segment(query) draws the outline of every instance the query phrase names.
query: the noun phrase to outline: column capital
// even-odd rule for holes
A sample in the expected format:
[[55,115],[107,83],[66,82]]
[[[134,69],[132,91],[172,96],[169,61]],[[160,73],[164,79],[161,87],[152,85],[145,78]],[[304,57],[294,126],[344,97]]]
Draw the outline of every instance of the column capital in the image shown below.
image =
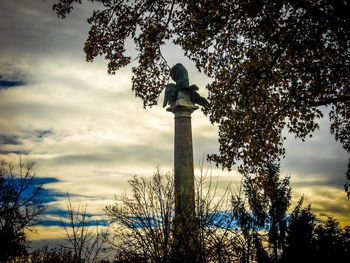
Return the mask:
[[200,108],[199,107],[193,104],[191,101],[184,98],[180,98],[174,103],[176,104],[172,105],[166,109],[167,111],[172,112],[175,116],[175,118],[180,117],[188,117],[190,118],[192,113],[196,110]]

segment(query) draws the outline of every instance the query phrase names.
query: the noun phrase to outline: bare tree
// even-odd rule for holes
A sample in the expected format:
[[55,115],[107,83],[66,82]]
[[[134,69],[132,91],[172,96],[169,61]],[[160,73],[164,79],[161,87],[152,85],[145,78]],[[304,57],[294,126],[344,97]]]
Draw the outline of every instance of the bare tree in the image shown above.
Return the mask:
[[238,234],[237,230],[233,227],[235,223],[235,219],[232,212],[231,201],[231,197],[232,193],[230,185],[226,186],[222,193],[218,194],[219,181],[212,176],[211,169],[204,171],[203,164],[202,162],[200,165],[200,175],[196,177],[196,211],[199,228],[198,242],[200,246],[201,262],[238,262],[237,253],[233,252],[237,250],[233,245],[232,241]]
[[67,202],[68,217],[68,221],[66,222],[62,219],[61,219],[64,230],[68,241],[70,245],[69,249],[73,250],[73,262],[76,263],[89,262],[93,263],[105,259],[109,256],[107,245],[108,228],[100,230],[95,223],[95,227],[87,212],[87,205],[80,203],[76,206],[72,204],[69,194],[67,194],[68,204]]
[[6,262],[9,260],[21,255],[26,254],[26,248],[25,244],[26,238],[24,231],[26,229],[31,230],[31,227],[37,223],[39,215],[43,213],[44,209],[40,197],[41,185],[37,185],[35,182],[35,175],[32,170],[35,163],[33,162],[24,162],[20,159],[18,170],[15,170],[15,166],[9,162],[9,164],[4,161],[0,161],[0,244],[0,262]]
[[136,176],[129,182],[132,192],[130,196],[126,194],[113,205],[106,207],[106,212],[114,225],[114,232],[115,234],[111,243],[117,252],[117,258],[132,261],[137,259],[140,262],[151,260],[151,262],[170,262],[172,257],[173,245],[173,227],[174,205],[174,188],[173,179],[169,173],[162,176],[158,169],[150,180]]
[[[117,253],[117,262],[178,262],[180,257],[182,260],[184,251],[178,251],[174,237],[176,232],[174,221],[174,179],[171,173],[161,174],[158,169],[150,179],[136,177],[129,181],[132,192],[117,199],[115,204],[107,207],[106,211],[114,226],[114,235],[111,243]],[[187,233],[187,235],[192,236],[199,255],[199,262],[240,262],[240,252],[234,242],[240,234],[234,226],[235,220],[231,205],[231,193],[229,187],[218,197],[218,181],[204,173],[202,168],[200,176],[196,177],[196,215],[197,227],[195,233]],[[198,262],[197,255],[192,255],[189,262]],[[189,248],[188,253],[193,250]]]

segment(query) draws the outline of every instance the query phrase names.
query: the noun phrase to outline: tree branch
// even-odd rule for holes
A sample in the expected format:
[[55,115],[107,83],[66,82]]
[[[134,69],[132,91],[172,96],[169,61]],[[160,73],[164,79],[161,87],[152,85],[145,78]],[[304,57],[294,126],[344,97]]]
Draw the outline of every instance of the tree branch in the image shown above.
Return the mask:
[[317,101],[308,101],[308,104],[311,106],[324,106],[330,104],[335,104],[339,102],[343,102],[350,101],[350,96],[342,96],[340,97],[332,98],[328,98],[323,100]]

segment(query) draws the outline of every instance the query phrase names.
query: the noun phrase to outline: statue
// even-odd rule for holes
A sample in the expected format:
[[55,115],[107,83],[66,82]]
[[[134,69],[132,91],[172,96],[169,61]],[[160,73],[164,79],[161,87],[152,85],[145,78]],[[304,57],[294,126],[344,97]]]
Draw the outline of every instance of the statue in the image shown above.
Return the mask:
[[170,70],[170,77],[174,80],[176,84],[171,83],[166,85],[165,90],[165,94],[164,98],[163,107],[167,106],[169,104],[170,106],[174,105],[177,100],[181,98],[185,99],[189,96],[190,101],[194,104],[198,104],[204,107],[208,105],[207,99],[199,95],[197,91],[199,89],[197,85],[189,85],[188,73],[185,67],[180,63],[175,64]]

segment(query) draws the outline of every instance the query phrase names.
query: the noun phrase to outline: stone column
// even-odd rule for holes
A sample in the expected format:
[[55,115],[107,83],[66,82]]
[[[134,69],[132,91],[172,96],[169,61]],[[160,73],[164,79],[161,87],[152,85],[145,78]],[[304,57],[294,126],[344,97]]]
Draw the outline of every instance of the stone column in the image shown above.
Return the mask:
[[[197,225],[195,213],[194,173],[193,162],[193,149],[192,142],[191,119],[191,114],[199,108],[192,103],[189,99],[189,96],[185,95],[186,97],[178,99],[174,105],[170,106],[167,110],[175,114],[175,142],[174,150],[175,196],[175,249],[180,254],[178,260],[180,261],[193,262],[197,261],[195,255],[198,255],[196,247],[198,246],[197,242]],[[190,261],[186,261],[190,257]]]

